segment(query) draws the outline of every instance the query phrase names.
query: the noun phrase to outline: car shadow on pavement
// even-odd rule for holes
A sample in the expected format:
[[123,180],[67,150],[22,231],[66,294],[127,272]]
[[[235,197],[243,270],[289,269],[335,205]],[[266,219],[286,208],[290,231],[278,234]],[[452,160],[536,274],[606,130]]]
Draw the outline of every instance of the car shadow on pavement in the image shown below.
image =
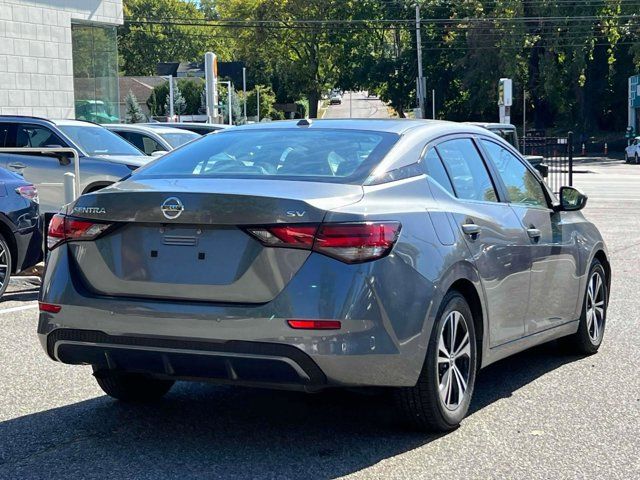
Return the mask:
[[[28,415],[0,423],[0,478],[285,478],[330,479],[353,473],[436,440],[440,436],[406,431],[399,427],[390,395],[369,395],[344,391],[330,391],[312,395],[300,393],[196,384],[180,383],[161,401],[148,405],[122,404],[103,396],[62,407]],[[471,414],[504,397],[546,373],[578,358],[561,356],[554,346],[537,348],[490,367],[480,374]]]

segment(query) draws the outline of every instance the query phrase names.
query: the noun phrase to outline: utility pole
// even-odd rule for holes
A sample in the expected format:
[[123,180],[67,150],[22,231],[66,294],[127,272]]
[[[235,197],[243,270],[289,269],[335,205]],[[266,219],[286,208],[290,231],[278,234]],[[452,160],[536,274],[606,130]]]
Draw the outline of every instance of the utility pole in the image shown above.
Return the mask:
[[349,118],[352,118],[352,92],[350,89],[349,94]]
[[415,6],[416,10],[416,34],[417,54],[418,70],[417,93],[420,111],[421,113],[421,119],[426,117],[424,84],[422,60],[421,30],[420,6],[417,2]]
[[526,89],[523,89],[523,116],[522,137],[522,152],[523,156],[525,154],[526,142],[526,103],[527,93]]
[[243,112],[244,122],[246,125],[247,121],[247,109],[246,94],[247,96],[246,89],[246,69],[247,68],[243,67]]

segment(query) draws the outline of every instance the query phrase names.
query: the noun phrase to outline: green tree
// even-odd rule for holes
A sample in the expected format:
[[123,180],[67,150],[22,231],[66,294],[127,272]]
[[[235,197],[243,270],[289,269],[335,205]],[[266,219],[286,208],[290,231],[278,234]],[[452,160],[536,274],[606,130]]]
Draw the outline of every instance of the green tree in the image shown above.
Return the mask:
[[118,35],[121,69],[124,75],[155,75],[158,62],[203,61],[204,54],[211,49],[224,57],[226,39],[218,39],[208,27],[201,25],[205,18],[204,12],[193,3],[185,0],[124,0],[125,25],[118,30]]
[[146,121],[146,117],[140,106],[136,97],[131,90],[130,90],[125,98],[125,102],[126,120],[127,123],[141,123]]
[[[180,89],[179,85],[175,85],[173,92],[173,106],[175,115],[183,115],[186,113],[187,105],[186,101]],[[165,108],[165,114],[168,115],[170,114],[170,92],[166,95]]]

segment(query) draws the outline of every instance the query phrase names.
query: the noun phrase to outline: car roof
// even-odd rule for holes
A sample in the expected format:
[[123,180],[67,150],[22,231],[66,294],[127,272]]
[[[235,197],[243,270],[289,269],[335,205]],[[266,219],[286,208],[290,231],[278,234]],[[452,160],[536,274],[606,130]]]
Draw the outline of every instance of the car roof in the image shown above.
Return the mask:
[[[322,119],[318,120],[312,119],[306,120],[288,120],[268,122],[263,122],[234,127],[233,131],[239,130],[264,129],[287,129],[296,128],[348,130],[372,131],[394,133],[400,135],[419,129],[425,132],[438,133],[441,129],[443,134],[460,132],[473,133],[486,133],[487,130],[477,126],[466,124],[440,120],[412,119]],[[306,125],[307,120],[310,125]]]
[[91,127],[102,128],[102,126],[96,123],[77,120],[67,119],[53,119],[49,121],[57,126],[80,126]]
[[[152,128],[156,129],[165,127],[181,129],[180,126],[193,127],[200,128],[223,129],[227,129],[233,126],[226,124],[211,123],[189,122],[163,123],[165,122],[155,122],[153,123],[143,123],[142,125]],[[183,127],[182,130],[186,130]]]
[[185,130],[171,127],[170,126],[152,127],[142,124],[104,124],[103,126],[108,129],[121,129],[133,131],[138,131],[150,133],[161,134],[171,134],[169,133],[178,134],[185,134]]
[[512,124],[497,123],[487,122],[464,122],[465,124],[474,125],[482,127],[486,129],[494,128],[499,129],[515,129],[515,126]]

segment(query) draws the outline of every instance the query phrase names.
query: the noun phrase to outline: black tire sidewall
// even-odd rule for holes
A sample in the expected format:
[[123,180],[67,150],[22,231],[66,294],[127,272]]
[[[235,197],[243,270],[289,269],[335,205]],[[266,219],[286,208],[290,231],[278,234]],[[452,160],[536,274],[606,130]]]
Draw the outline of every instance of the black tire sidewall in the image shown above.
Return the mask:
[[[585,297],[583,303],[578,334],[587,349],[592,351],[594,354],[599,348],[603,342],[607,321],[607,314],[609,297],[608,284],[608,280],[604,268],[598,259],[594,259],[588,274],[586,287],[585,290]],[[589,284],[593,275],[597,271],[600,275],[603,283],[604,297],[604,313],[602,327],[602,332],[598,344],[594,344],[590,338],[588,330],[586,309]]]
[[[443,300],[442,305],[434,325],[424,366],[425,372],[429,386],[428,392],[432,397],[432,404],[436,405],[440,417],[437,423],[442,423],[444,427],[450,428],[458,425],[467,414],[473,394],[477,369],[477,347],[473,316],[470,308],[463,295],[457,292],[450,292]],[[453,411],[448,409],[442,404],[439,394],[439,381],[437,373],[437,363],[439,339],[447,316],[454,310],[459,311],[465,318],[469,332],[471,352],[471,361],[468,385],[463,402]]]
[[12,261],[11,252],[8,244],[6,240],[2,234],[0,234],[0,243],[3,249],[4,247],[7,263],[7,273],[4,282],[0,288],[0,298],[4,294],[9,284],[12,272]]

